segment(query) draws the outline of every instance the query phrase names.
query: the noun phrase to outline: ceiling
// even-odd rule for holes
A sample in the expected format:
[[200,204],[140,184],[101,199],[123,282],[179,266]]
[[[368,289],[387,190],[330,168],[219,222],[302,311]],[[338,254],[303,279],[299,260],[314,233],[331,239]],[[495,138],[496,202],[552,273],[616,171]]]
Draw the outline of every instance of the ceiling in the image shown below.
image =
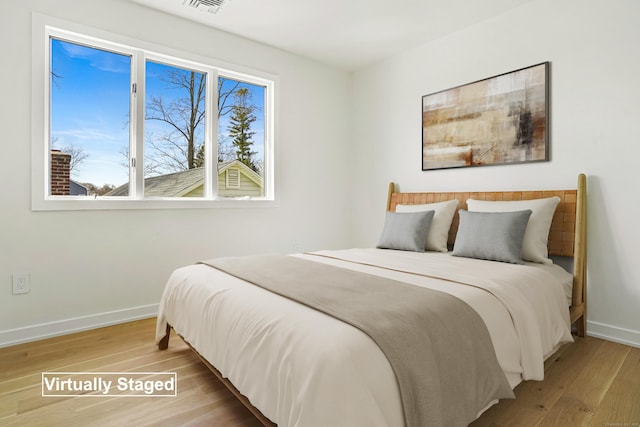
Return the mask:
[[350,71],[364,67],[400,52],[457,31],[495,16],[533,0],[312,0],[230,0],[216,15],[184,5],[182,0],[131,0],[137,3],[157,9],[225,31]]

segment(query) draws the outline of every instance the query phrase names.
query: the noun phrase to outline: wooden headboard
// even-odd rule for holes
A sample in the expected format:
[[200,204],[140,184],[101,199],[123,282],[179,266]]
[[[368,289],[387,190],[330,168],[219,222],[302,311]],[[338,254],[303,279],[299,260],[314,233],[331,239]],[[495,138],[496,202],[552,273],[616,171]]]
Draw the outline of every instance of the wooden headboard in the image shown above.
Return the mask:
[[[571,323],[577,322],[578,334],[584,336],[586,329],[586,178],[585,174],[579,174],[577,189],[557,190],[490,192],[430,192],[408,193],[398,192],[395,183],[390,183],[387,204],[387,210],[395,212],[397,204],[418,204],[433,203],[455,199],[458,199],[458,209],[467,209],[466,200],[471,199],[503,201],[528,200],[558,196],[560,200],[553,218],[548,241],[548,250],[550,255],[574,257],[574,281],[571,311]],[[459,216],[456,211],[449,233],[448,245],[454,244],[459,222]]]

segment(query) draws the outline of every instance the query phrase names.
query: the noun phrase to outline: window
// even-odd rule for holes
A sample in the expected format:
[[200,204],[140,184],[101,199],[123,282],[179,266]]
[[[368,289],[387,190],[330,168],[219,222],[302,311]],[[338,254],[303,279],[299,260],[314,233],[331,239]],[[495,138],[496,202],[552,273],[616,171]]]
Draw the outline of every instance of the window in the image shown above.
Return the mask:
[[[131,99],[131,54],[105,50],[51,37],[50,42],[50,143],[49,150],[50,196],[81,195],[71,191],[71,183],[77,183],[86,188],[85,195],[104,195],[116,187],[129,182],[129,159],[122,156],[128,156],[131,141],[128,127]],[[122,195],[129,195],[126,188]]]
[[43,169],[41,198],[34,196],[34,208],[49,209],[148,207],[151,201],[161,208],[170,203],[176,206],[215,205],[224,202],[273,200],[274,78],[258,74],[254,75],[216,66],[206,58],[180,57],[157,50],[143,49],[132,43],[116,42],[45,26],[46,49],[43,123],[44,147],[40,165],[34,160],[35,169]]

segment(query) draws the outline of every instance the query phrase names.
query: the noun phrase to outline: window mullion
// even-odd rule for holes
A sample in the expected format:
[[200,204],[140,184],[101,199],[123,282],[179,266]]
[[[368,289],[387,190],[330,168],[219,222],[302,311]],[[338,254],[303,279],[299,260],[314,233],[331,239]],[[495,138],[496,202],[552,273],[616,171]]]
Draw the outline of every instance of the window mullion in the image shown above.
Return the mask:
[[218,74],[216,69],[209,69],[207,73],[206,113],[205,118],[205,198],[212,199],[217,196],[218,184],[218,103]]
[[145,54],[141,51],[136,51],[133,58],[132,85],[135,85],[135,90],[132,90],[132,134],[130,164],[131,166],[131,183],[130,188],[134,188],[133,193],[129,195],[137,199],[144,199],[144,172],[145,168],[144,149],[145,100]]

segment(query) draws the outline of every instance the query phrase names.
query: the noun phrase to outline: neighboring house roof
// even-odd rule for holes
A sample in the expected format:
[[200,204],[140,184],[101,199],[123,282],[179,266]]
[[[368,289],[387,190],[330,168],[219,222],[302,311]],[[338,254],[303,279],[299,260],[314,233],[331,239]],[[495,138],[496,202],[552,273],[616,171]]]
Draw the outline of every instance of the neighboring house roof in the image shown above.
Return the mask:
[[85,195],[85,196],[89,194],[89,191],[87,187],[73,180],[69,180],[69,195]]
[[145,196],[176,197],[180,197],[197,187],[204,184],[204,168],[195,168],[185,171],[152,177],[145,179]]
[[[191,192],[198,187],[204,185],[204,168],[196,168],[188,170],[152,177],[145,179],[145,196],[154,197],[181,197]],[[232,166],[240,169],[242,173],[261,187],[263,186],[263,178],[250,168],[243,163],[237,160],[219,163],[218,168],[218,176]],[[128,196],[128,183],[116,188],[105,195],[110,196]]]

